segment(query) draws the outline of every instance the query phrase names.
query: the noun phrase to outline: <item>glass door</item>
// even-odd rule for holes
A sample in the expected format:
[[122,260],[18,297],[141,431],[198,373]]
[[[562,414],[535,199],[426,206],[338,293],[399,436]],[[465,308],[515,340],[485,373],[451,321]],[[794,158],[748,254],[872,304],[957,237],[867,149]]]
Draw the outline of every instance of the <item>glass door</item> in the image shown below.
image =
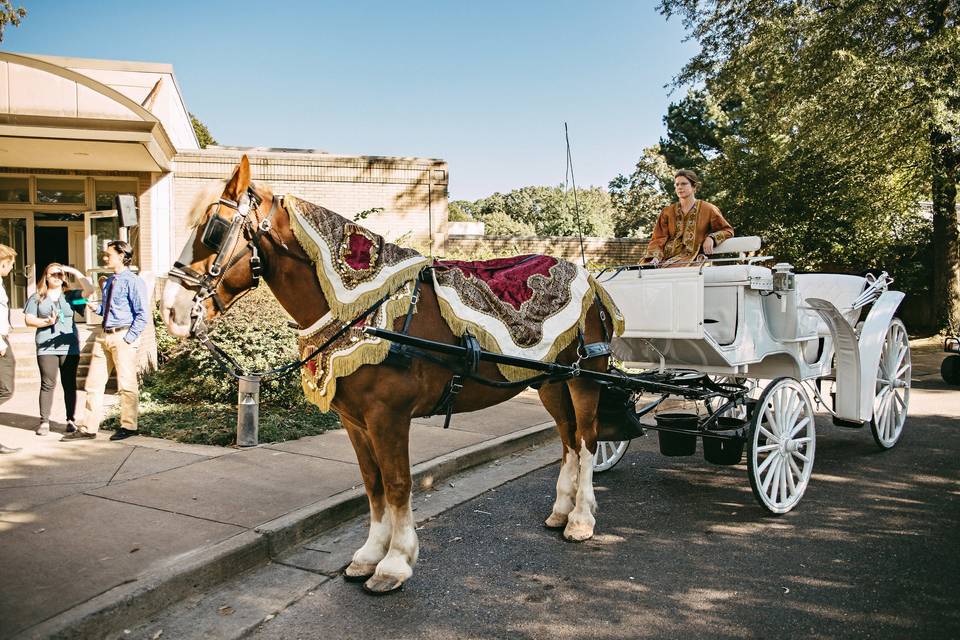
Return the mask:
[[[89,211],[84,213],[84,235],[86,239],[84,249],[84,269],[97,291],[93,297],[92,302],[99,302],[101,287],[101,279],[107,277],[110,272],[107,268],[103,257],[108,243],[114,240],[122,239],[117,210],[107,210],[105,211]],[[98,324],[102,321],[100,317],[93,313],[88,307],[86,314],[86,322],[92,324]]]
[[17,251],[13,271],[1,280],[10,300],[11,321],[14,326],[23,326],[23,308],[27,299],[35,292],[35,269],[33,212],[0,212],[0,244],[5,244]]

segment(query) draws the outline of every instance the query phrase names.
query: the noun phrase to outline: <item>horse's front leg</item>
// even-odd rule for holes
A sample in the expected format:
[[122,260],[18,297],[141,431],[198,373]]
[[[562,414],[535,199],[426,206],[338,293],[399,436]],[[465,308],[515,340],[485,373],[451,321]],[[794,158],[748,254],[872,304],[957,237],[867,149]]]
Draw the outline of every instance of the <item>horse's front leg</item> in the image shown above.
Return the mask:
[[577,458],[578,471],[575,506],[568,516],[564,536],[567,540],[580,542],[590,538],[594,535],[595,519],[594,514],[597,507],[593,485],[593,463],[597,445],[597,435],[599,426],[597,413],[600,391],[598,385],[586,380],[571,380],[568,385],[576,417],[576,453],[572,457]]
[[408,448],[410,418],[399,418],[387,412],[376,412],[376,417],[367,421],[368,427],[375,456],[379,462],[386,503],[386,512],[391,528],[389,546],[386,554],[377,565],[374,573],[364,585],[369,592],[380,594],[398,590],[412,575],[419,551],[419,543],[411,506],[411,494],[412,484]]
[[368,498],[370,513],[370,525],[366,542],[354,554],[351,562],[344,572],[345,578],[352,581],[365,580],[374,574],[377,564],[386,556],[390,542],[392,529],[390,512],[386,508],[386,504],[380,468],[373,453],[369,437],[365,429],[341,415],[341,420],[346,427],[357,457]]

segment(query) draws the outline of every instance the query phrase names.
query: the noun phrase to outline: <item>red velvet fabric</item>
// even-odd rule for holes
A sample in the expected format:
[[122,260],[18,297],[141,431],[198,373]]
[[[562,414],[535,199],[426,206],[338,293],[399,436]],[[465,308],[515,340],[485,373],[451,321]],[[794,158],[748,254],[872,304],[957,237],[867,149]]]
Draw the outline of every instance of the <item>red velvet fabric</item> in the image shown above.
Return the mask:
[[549,278],[551,268],[557,264],[558,260],[550,256],[533,254],[479,261],[442,260],[434,262],[436,268],[453,269],[460,269],[466,278],[473,277],[485,282],[498,299],[519,310],[522,304],[533,296],[533,291],[528,283],[530,276],[539,275]]
[[365,235],[354,233],[349,236],[347,240],[348,251],[344,257],[349,267],[355,270],[368,270],[371,266],[371,250],[373,246],[373,242]]

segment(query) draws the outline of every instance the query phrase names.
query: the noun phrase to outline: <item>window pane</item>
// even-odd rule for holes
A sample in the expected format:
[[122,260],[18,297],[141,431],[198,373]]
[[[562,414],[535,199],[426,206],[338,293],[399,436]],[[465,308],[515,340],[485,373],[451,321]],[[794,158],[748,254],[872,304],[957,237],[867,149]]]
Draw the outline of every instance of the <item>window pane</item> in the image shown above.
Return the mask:
[[0,177],[0,202],[9,203],[25,203],[29,202],[29,178],[5,177]]
[[97,267],[105,267],[105,261],[103,257],[108,242],[119,239],[119,220],[117,216],[102,218],[91,218],[90,222],[91,234],[88,240],[91,253],[94,259],[93,264]]
[[37,178],[37,202],[44,204],[81,204],[85,203],[84,190],[84,179],[67,179],[57,178],[53,179],[43,178]]
[[96,210],[111,210],[115,208],[114,198],[119,194],[132,194],[137,195],[137,184],[135,181],[101,180],[97,179],[95,183],[96,200],[95,205]]

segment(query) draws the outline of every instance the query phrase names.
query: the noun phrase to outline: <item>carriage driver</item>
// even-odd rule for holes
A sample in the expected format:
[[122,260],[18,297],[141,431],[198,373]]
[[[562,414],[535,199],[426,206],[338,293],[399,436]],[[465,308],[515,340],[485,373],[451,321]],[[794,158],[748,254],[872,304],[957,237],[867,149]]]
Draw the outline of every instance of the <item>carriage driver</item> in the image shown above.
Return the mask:
[[664,208],[659,215],[650,241],[641,262],[655,266],[687,266],[694,262],[702,261],[713,252],[716,246],[734,236],[734,230],[715,205],[696,198],[696,191],[702,182],[693,170],[681,169],[675,173],[674,185],[679,201]]

